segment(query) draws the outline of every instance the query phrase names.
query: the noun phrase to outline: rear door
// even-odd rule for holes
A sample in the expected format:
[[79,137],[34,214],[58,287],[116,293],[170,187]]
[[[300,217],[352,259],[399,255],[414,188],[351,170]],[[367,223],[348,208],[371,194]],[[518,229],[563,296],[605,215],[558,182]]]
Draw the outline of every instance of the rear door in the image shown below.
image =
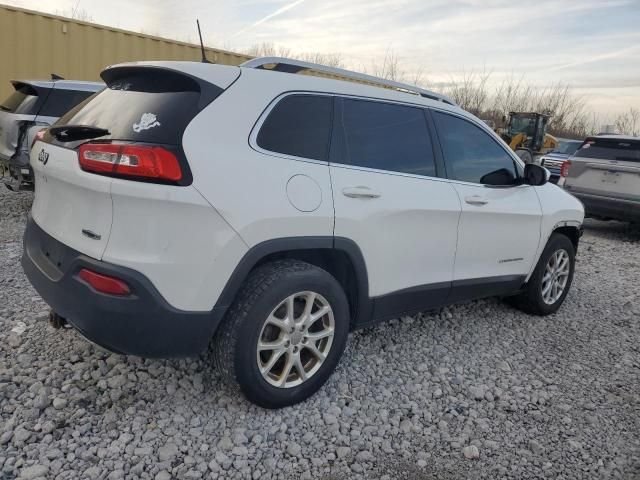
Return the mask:
[[35,188],[35,195],[31,213],[36,223],[50,235],[66,245],[91,257],[100,259],[107,244],[112,223],[112,205],[110,193],[111,178],[85,172],[79,167],[77,151],[73,148],[37,141],[31,153],[31,164],[34,172]]
[[452,279],[460,205],[455,191],[450,184],[438,176],[436,156],[425,110],[419,107],[361,99],[338,98],[335,127],[338,133],[334,138],[336,154],[330,166],[335,208],[335,236],[352,239],[360,247],[365,259],[368,275],[370,295],[376,297],[374,317],[381,318],[393,314],[442,304],[446,299]]
[[572,192],[603,196],[629,200],[640,200],[640,139],[630,139],[610,137],[593,137],[587,139],[583,145],[570,160],[569,174],[565,182],[565,188]]

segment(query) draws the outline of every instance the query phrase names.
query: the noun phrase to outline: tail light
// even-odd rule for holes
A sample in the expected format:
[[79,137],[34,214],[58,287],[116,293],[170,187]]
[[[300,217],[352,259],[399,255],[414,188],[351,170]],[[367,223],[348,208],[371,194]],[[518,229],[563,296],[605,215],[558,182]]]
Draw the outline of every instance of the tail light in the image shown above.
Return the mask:
[[131,292],[129,287],[126,282],[117,278],[101,274],[85,268],[82,268],[77,276],[99,292],[112,295],[121,296],[128,296]]
[[568,176],[569,170],[571,163],[569,160],[566,160],[562,163],[560,171],[560,176],[565,178]]
[[87,143],[80,146],[79,151],[79,162],[82,169],[89,172],[127,177],[134,177],[176,182],[182,179],[182,171],[178,159],[174,153],[162,147],[157,146]]
[[45,128],[42,129],[36,132],[36,134],[35,134],[30,147],[33,148],[34,144],[39,140],[42,140],[47,129]]

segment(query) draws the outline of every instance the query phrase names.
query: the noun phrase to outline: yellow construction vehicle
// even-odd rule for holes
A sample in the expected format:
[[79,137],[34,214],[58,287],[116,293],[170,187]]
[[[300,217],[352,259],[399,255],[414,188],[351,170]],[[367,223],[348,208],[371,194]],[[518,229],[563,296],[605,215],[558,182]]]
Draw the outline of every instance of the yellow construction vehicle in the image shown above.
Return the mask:
[[546,133],[548,121],[551,115],[532,112],[510,112],[508,117],[503,118],[507,127],[497,130],[497,132],[516,154],[526,163],[532,163],[542,155],[555,149],[558,144],[558,140],[551,135]]

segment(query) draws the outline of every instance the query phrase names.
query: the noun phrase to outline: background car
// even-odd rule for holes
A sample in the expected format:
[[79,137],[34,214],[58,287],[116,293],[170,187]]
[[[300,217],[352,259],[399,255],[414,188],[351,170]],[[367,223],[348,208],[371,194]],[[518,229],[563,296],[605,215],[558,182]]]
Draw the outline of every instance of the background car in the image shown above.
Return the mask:
[[14,92],[0,104],[0,173],[8,173],[9,181],[6,185],[12,190],[31,187],[33,180],[32,172],[29,163],[29,151],[37,131],[53,123],[66,112],[95,93],[103,89],[105,85],[100,82],[77,81],[52,79],[48,81],[36,80],[12,81]]
[[566,139],[558,139],[559,141],[557,148],[541,157],[540,162],[541,166],[547,168],[551,174],[551,180],[553,183],[557,183],[560,177],[560,172],[562,163],[573,155],[584,142],[580,140]]
[[640,221],[640,137],[616,135],[588,137],[580,148],[570,159],[565,161],[562,168],[560,185],[583,202],[587,216],[604,219],[615,219],[625,221]]

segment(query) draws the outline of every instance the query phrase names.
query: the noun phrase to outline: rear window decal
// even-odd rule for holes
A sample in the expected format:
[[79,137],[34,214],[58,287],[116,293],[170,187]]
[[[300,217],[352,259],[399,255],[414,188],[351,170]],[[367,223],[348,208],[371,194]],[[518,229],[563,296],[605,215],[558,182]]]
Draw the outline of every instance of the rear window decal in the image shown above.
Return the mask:
[[148,130],[152,128],[157,126],[161,126],[161,123],[157,120],[157,116],[152,113],[143,113],[139,123],[134,123],[132,127],[134,132],[138,133],[144,130]]

